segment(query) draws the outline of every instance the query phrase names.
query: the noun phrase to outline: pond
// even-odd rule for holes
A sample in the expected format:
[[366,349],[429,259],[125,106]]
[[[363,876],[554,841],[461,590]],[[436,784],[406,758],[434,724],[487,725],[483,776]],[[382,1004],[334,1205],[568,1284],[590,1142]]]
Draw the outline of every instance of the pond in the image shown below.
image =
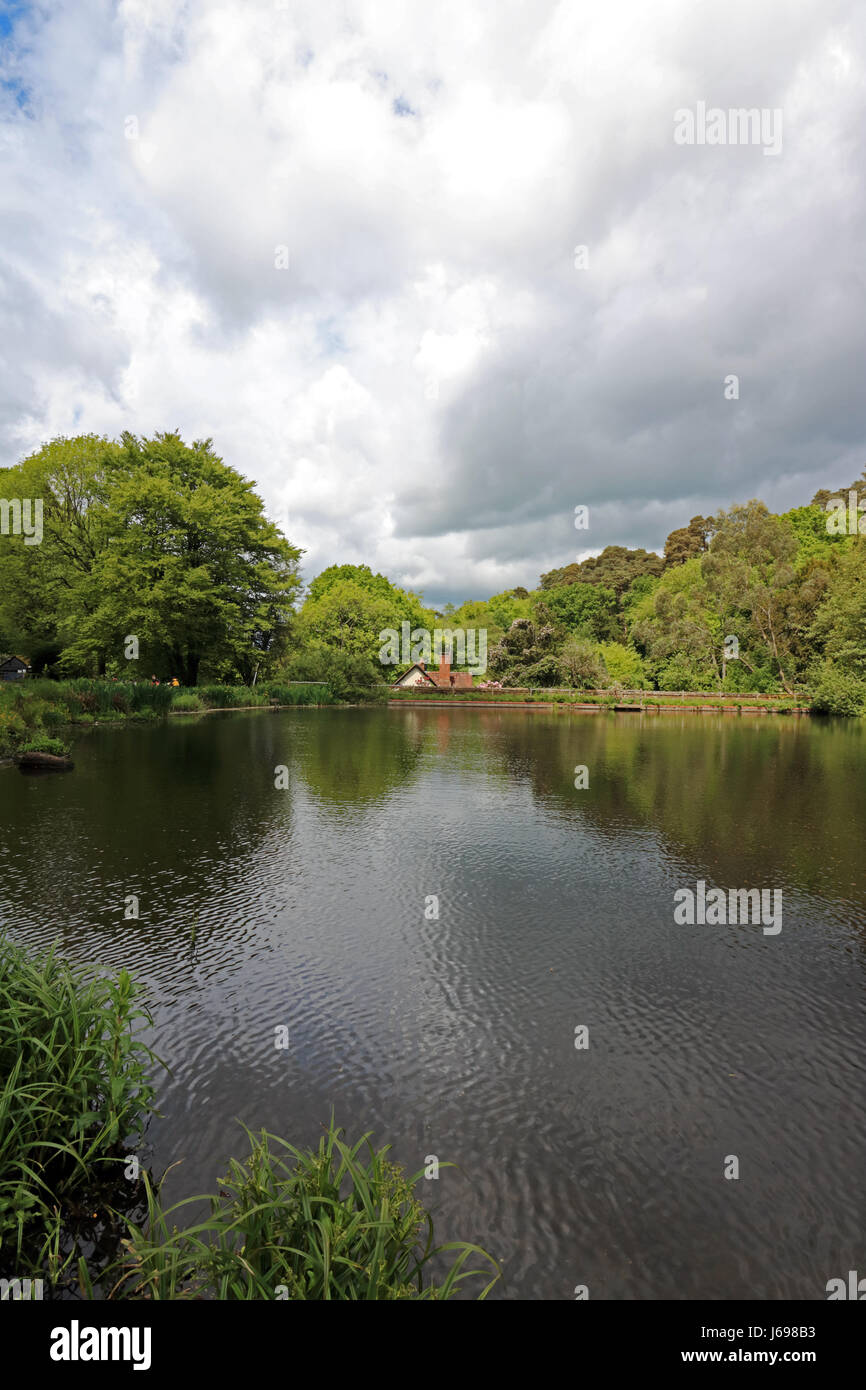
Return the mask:
[[[74,774],[33,777],[0,768],[0,916],[17,942],[43,946],[57,940],[67,958],[113,970],[125,965],[144,986],[157,1023],[151,1042],[173,1071],[159,1082],[160,1117],[149,1125],[147,1158],[158,1172],[178,1161],[165,1186],[169,1200],[213,1189],[231,1157],[247,1151],[239,1121],[312,1145],[332,1109],[352,1139],[369,1128],[414,1173],[434,1156],[457,1165],[420,1184],[440,1238],[478,1241],[505,1265],[494,1298],[571,1299],[582,1285],[593,1299],[824,1299],[827,1280],[864,1267],[864,1055],[866,740],[863,723],[725,716],[579,714],[407,707],[302,709],[222,714],[91,730],[76,740]],[[756,921],[677,923],[674,893],[699,885],[781,891],[780,931]]]

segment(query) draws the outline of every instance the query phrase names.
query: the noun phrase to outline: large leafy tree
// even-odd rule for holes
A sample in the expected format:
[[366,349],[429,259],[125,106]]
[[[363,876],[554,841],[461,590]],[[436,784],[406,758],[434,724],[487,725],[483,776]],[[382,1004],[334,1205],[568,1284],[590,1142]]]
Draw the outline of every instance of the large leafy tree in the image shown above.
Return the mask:
[[398,628],[402,618],[395,603],[387,597],[348,578],[339,578],[328,587],[310,595],[304,605],[298,622],[298,635],[302,644],[375,659],[381,644],[378,633],[390,627]]
[[264,516],[263,504],[250,483],[214,453],[211,439],[186,444],[172,431],[144,440],[124,432],[121,450],[111,470],[108,506],[112,535],[94,570],[102,601],[85,627],[81,644],[102,651],[119,650],[125,634],[138,634],[148,646],[163,651],[173,673],[185,684],[196,684],[203,661],[213,671],[235,670],[249,680],[261,666],[271,667],[283,652],[295,598],[302,585],[296,568],[301,555]]
[[700,561],[695,557],[668,570],[655,590],[645,595],[635,609],[631,634],[634,642],[655,673],[661,689],[705,689],[721,683],[721,651],[725,630],[720,615],[701,571]]
[[44,536],[42,545],[0,551],[7,622],[22,622],[28,610],[32,640],[55,638],[62,649],[60,668],[69,672],[104,671],[107,662],[127,655],[127,637],[137,637],[142,661],[194,685],[203,663],[211,672],[251,679],[278,659],[286,642],[294,599],[302,584],[296,570],[300,554],[266,518],[253,486],[214,453],[210,439],[186,445],[176,432],[141,440],[126,432],[118,444],[93,436],[53,441],[2,480],[44,498]]
[[55,656],[78,639],[82,625],[94,614],[99,602],[94,569],[107,548],[112,527],[107,505],[111,474],[119,454],[118,446],[97,435],[56,438],[14,467],[0,471],[0,495],[28,499],[42,508],[42,538],[38,544],[26,545],[22,536],[0,537],[0,626],[7,644],[32,657],[40,651],[52,650]]
[[298,624],[298,633],[302,640],[321,647],[377,658],[382,643],[378,634],[391,627],[399,632],[401,622],[408,621],[412,627],[431,628],[435,617],[417,594],[400,589],[381,574],[374,574],[367,565],[345,565],[328,567],[310,583]]
[[701,561],[702,573],[720,611],[731,625],[729,630],[744,640],[737,628],[737,614],[744,620],[739,623],[747,642],[757,639],[787,692],[793,693],[792,683],[794,662],[786,616],[790,588],[795,578],[796,536],[791,523],[770,513],[765,504],[755,499],[720,513],[713,521],[714,533],[709,553]]
[[823,603],[816,609],[808,633],[814,653],[822,652],[831,664],[862,679],[866,679],[866,540],[858,539],[854,546],[839,555],[828,577]]
[[436,618],[417,595],[393,585],[385,576],[373,573],[367,565],[332,565],[312,580],[294,631],[296,644],[284,672],[297,679],[325,679],[337,694],[349,699],[360,698],[395,678],[398,670],[381,662],[380,653],[385,643],[379,635],[389,628],[401,636],[401,623],[408,621],[411,629],[432,629]]

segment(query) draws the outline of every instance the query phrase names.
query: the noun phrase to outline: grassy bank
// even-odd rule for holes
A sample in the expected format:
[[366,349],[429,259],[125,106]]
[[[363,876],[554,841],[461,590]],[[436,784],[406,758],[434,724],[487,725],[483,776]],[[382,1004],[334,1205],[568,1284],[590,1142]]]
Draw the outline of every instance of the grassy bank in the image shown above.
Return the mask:
[[27,750],[51,752],[68,751],[73,727],[128,720],[154,720],[172,713],[189,713],[219,708],[276,707],[333,703],[328,686],[296,683],[258,684],[254,687],[215,684],[186,689],[169,685],[81,678],[72,680],[29,679],[20,683],[0,683],[0,757]]
[[588,691],[535,688],[531,690],[509,689],[494,691],[475,688],[470,690],[443,691],[391,690],[388,702],[451,701],[490,704],[525,704],[590,705],[608,707],[627,705],[648,708],[713,708],[746,709],[759,708],[781,713],[809,707],[809,701],[785,696],[757,696],[737,694],[722,695],[648,691],[642,692]]
[[[327,684],[292,682],[261,684],[254,686],[214,684],[187,688],[118,681],[82,678],[73,680],[30,679],[21,683],[0,683],[0,758],[24,751],[67,753],[76,727],[129,720],[155,720],[168,715],[189,715],[210,710],[334,704],[336,700]],[[834,691],[831,699],[824,694],[791,696],[776,694],[640,691],[546,688],[487,690],[430,691],[382,686],[367,693],[371,703],[436,702],[537,705],[632,706],[648,709],[719,709],[784,713],[799,711],[854,716],[861,713],[858,694]]]
[[[422,1173],[409,1177],[365,1136],[349,1146],[331,1119],[315,1151],[298,1149],[276,1135],[247,1133],[251,1152],[243,1163],[233,1159],[215,1194],[191,1198],[165,1210],[152,1176],[139,1167],[134,1148],[153,1109],[152,1073],[160,1064],[137,1031],[150,1015],[135,1004],[137,990],[125,970],[114,981],[70,968],[52,952],[35,959],[0,935],[0,1068],[5,1079],[0,1097],[0,1277],[12,1280],[43,1279],[45,1298],[72,1291],[121,1299],[349,1300],[449,1299],[472,1278],[481,1299],[498,1276],[496,1263],[476,1246],[461,1242],[435,1246],[431,1220],[414,1191]],[[208,1216],[184,1227],[180,1213],[207,1205]]]

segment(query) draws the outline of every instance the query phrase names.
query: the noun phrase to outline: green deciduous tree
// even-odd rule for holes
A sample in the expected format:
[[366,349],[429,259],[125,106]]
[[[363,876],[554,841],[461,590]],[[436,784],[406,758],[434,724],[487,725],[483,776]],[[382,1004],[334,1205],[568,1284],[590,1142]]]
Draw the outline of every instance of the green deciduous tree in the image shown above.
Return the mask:
[[104,554],[112,528],[107,506],[111,470],[119,452],[118,446],[99,436],[91,435],[69,439],[61,437],[49,443],[14,467],[0,471],[0,496],[28,499],[42,509],[42,538],[38,544],[27,545],[22,535],[0,536],[0,626],[9,644],[31,656],[40,651],[56,653],[78,639],[82,624],[94,613],[99,601],[94,574],[99,558]]
[[[719,513],[713,520],[714,533],[709,553],[701,560],[702,574],[720,612],[730,625],[728,630],[738,635],[742,648],[757,637],[786,691],[792,694],[793,658],[789,631],[785,619],[788,597],[787,592],[794,580],[794,562],[797,550],[796,536],[790,523],[770,513],[765,504],[756,499]],[[742,636],[736,624],[737,614],[742,615],[750,625]]]
[[604,665],[599,657],[597,645],[583,637],[571,636],[566,640],[560,655],[560,668],[563,684],[578,689],[599,689],[607,684],[607,673]]
[[215,455],[209,439],[186,445],[175,432],[140,440],[126,432],[118,445],[94,436],[55,441],[24,461],[5,484],[40,489],[45,499],[44,543],[14,552],[0,549],[10,620],[29,610],[33,641],[57,639],[62,649],[59,665],[68,672],[104,671],[106,662],[127,656],[127,638],[134,636],[139,644],[141,675],[150,662],[187,684],[195,684],[203,661],[211,674],[250,680],[276,663],[285,645],[295,597],[302,586],[296,569],[300,554],[267,519],[252,485]]
[[601,641],[614,639],[618,631],[617,614],[617,597],[613,590],[605,586],[582,582],[546,589],[537,596],[537,612],[541,621],[550,623],[567,633]]

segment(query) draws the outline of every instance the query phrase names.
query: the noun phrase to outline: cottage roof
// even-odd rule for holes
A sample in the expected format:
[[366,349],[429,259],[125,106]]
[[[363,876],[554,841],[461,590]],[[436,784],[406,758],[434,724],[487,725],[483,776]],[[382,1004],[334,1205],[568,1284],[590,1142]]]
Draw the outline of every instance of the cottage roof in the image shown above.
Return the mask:
[[417,661],[399,675],[392,684],[397,685],[402,681],[413,671],[418,670],[426,681],[431,685],[436,686],[436,682],[426,668]]

